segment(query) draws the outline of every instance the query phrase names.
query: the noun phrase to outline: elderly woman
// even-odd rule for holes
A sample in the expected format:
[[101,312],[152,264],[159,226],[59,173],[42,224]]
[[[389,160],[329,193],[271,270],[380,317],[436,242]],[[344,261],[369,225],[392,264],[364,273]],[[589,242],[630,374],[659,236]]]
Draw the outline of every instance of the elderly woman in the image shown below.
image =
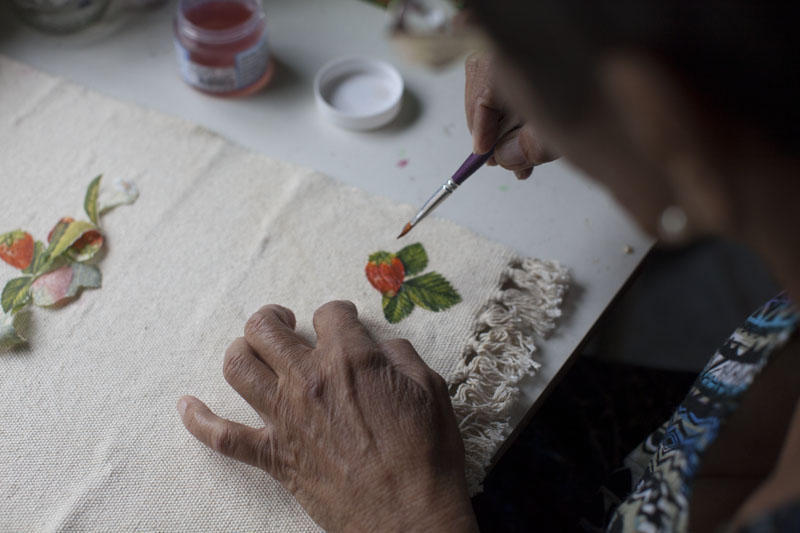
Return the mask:
[[[495,55],[473,55],[467,62],[467,116],[477,152],[487,152],[496,140],[498,121],[510,110],[526,118],[526,125],[501,141],[494,161],[525,179],[533,167],[560,154],[606,185],[645,230],[671,241],[712,234],[740,240],[762,256],[786,291],[755,312],[714,355],[672,418],[637,450],[630,463],[640,465],[634,490],[614,513],[607,528],[612,531],[698,530],[797,531],[800,517],[800,347],[796,334],[800,315],[791,302],[800,300],[800,211],[795,207],[800,195],[800,108],[795,99],[800,65],[795,56],[800,47],[795,5],[775,0],[593,2],[586,0],[475,0],[471,8],[495,46]],[[225,356],[225,377],[265,420],[265,428],[255,429],[219,418],[194,397],[181,398],[179,408],[188,431],[213,449],[267,471],[285,485],[319,525],[331,531],[477,531],[464,480],[463,451],[444,381],[429,370],[406,340],[373,344],[350,303],[333,301],[319,309],[313,319],[319,342],[312,347],[294,333],[295,318],[288,308],[266,306],[248,321],[244,338],[235,341]]]

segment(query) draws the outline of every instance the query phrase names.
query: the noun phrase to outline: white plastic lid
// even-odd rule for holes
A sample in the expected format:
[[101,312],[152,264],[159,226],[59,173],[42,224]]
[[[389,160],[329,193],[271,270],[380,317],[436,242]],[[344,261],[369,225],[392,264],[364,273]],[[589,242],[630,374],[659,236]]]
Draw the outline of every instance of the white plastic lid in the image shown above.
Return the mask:
[[339,127],[356,130],[366,130],[383,126],[396,117],[400,109],[404,86],[403,81],[398,71],[391,65],[382,61],[363,57],[346,57],[333,60],[322,67],[315,77],[314,87],[317,106],[321,114]]

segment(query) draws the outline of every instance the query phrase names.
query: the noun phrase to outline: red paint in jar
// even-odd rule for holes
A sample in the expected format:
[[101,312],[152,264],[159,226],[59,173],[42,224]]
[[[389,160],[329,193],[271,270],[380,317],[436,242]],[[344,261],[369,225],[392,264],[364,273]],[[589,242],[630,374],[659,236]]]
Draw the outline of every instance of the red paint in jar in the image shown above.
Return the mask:
[[180,0],[174,26],[176,47],[180,72],[185,82],[199,91],[216,96],[244,96],[254,93],[268,83],[275,68],[268,49],[265,17],[260,0]]

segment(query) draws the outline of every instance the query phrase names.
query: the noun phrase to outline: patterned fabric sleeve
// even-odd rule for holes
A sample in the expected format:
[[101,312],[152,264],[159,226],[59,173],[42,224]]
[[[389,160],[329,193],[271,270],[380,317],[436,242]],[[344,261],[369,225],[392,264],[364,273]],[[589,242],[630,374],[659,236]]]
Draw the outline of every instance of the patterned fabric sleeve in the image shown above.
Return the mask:
[[[800,315],[786,295],[780,295],[751,315],[718,350],[701,373],[685,399],[668,422],[634,451],[626,462],[635,484],[634,490],[616,510],[607,529],[611,532],[686,531],[688,527],[688,505],[694,480],[703,454],[716,439],[723,424],[737,408],[744,393],[768,363],[771,355],[785,345],[797,329]],[[642,472],[641,466],[647,457],[649,462]],[[785,531],[800,531],[790,528]]]

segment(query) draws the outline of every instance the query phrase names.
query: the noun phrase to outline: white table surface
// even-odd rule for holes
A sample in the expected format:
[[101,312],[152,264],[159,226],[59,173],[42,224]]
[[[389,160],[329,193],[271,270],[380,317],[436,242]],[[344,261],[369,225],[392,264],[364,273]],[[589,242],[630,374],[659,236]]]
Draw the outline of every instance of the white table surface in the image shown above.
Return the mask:
[[[460,62],[441,72],[431,72],[409,64],[393,50],[384,33],[385,13],[379,8],[357,0],[264,0],[272,50],[279,63],[276,75],[265,90],[249,98],[237,100],[216,99],[195,92],[179,80],[172,38],[173,1],[151,9],[127,10],[114,5],[102,22],[80,33],[59,37],[38,33],[18,23],[5,2],[0,2],[0,53],[44,71],[70,79],[105,94],[196,122],[246,147],[272,157],[316,169],[346,183],[399,202],[420,205],[460,164],[472,148],[463,112],[464,67]],[[558,260],[570,268],[574,282],[564,309],[565,315],[555,334],[540,346],[536,359],[544,365],[538,374],[521,382],[522,401],[511,417],[515,428],[533,407],[646,254],[652,244],[602,189],[585,179],[563,161],[539,167],[527,182],[518,182],[512,174],[497,168],[484,168],[436,211],[438,216],[448,218],[487,237],[506,244],[525,255]],[[402,113],[392,124],[377,131],[358,133],[341,130],[325,122],[316,112],[311,81],[319,67],[334,57],[355,54],[385,59],[399,68],[407,87]],[[406,222],[398,219],[398,232]],[[396,164],[407,158],[405,168]]]

